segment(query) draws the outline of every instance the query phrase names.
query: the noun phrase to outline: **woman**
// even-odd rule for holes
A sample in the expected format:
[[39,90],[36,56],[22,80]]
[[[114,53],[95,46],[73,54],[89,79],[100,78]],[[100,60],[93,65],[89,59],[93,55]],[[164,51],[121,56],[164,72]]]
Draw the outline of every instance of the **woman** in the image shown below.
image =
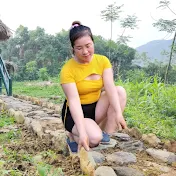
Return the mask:
[[[72,48],[74,56],[64,65],[61,71],[60,81],[64,92],[66,97],[63,107],[62,112],[62,119],[66,130],[70,132],[69,137],[67,141],[70,147],[76,147],[75,151],[77,151],[77,143],[79,150],[82,145],[88,152],[89,147],[93,147],[97,146],[100,142],[105,143],[110,141],[109,135],[116,131],[116,129],[123,128],[128,128],[122,114],[124,110],[126,103],[126,92],[123,88],[119,86],[115,86],[113,78],[113,73],[111,64],[108,58],[104,56],[100,55],[94,54],[94,43],[93,36],[89,27],[82,25],[80,22],[76,21],[72,23],[69,35]],[[76,142],[70,142],[72,138]],[[104,88],[104,91],[101,89]],[[102,134],[102,130],[104,131]]]

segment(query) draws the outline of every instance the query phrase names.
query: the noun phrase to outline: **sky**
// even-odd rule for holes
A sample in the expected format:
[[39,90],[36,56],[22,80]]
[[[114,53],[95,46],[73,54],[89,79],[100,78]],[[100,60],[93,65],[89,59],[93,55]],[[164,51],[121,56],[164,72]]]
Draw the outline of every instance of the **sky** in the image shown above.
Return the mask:
[[[153,40],[170,39],[172,36],[164,32],[159,32],[158,29],[154,28],[152,24],[153,23],[160,18],[169,19],[175,19],[175,16],[167,9],[163,10],[157,8],[160,0],[86,0],[88,1],[82,0],[0,0],[0,19],[10,28],[15,31],[20,25],[26,26],[30,30],[34,30],[37,26],[41,27],[45,29],[46,33],[51,34],[55,34],[59,32],[63,29],[68,30],[70,27],[72,22],[76,20],[80,20],[82,24],[90,27],[94,35],[100,35],[106,39],[110,39],[110,22],[105,22],[101,17],[101,11],[106,9],[107,6],[115,2],[119,6],[124,4],[122,9],[123,11],[120,15],[121,20],[127,16],[135,14],[140,21],[138,23],[138,28],[134,30],[126,30],[125,35],[129,35],[132,37],[131,41],[128,45],[135,48],[149,42]],[[115,21],[113,24],[113,40],[116,41],[119,35],[121,35],[123,30],[124,29],[120,28],[119,21]],[[170,0],[171,4],[171,8],[176,12],[176,0]]]

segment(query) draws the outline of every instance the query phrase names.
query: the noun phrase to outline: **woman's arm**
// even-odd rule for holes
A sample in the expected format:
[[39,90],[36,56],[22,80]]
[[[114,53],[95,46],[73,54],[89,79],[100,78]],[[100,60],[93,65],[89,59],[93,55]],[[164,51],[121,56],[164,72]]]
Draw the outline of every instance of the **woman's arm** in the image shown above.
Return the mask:
[[84,117],[81,105],[79,96],[75,83],[69,83],[65,84],[62,84],[62,87],[65,94],[67,98],[69,106],[70,111],[73,119],[77,128],[79,134],[86,134],[84,121]]
[[120,125],[124,128],[126,128],[126,124],[123,117],[121,108],[120,103],[119,97],[114,83],[113,74],[112,68],[108,68],[104,70],[103,75],[104,88],[105,90],[111,105],[115,111],[117,116],[117,120],[116,118],[118,125],[120,122]]

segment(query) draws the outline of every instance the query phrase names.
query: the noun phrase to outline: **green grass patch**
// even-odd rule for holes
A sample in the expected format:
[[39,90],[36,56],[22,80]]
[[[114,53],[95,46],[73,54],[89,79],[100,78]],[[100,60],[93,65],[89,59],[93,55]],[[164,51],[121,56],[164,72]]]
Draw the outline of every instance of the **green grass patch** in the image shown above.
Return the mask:
[[15,119],[12,117],[8,117],[5,112],[1,111],[0,114],[0,128],[4,127],[5,126],[11,125],[15,123]]
[[153,133],[162,138],[176,139],[176,85],[167,85],[160,83],[157,77],[151,77],[147,78],[140,82],[128,82],[130,81],[116,83],[126,87],[128,97],[127,102],[127,106],[125,110],[125,116],[129,127],[137,127],[144,133]]
[[16,94],[26,95],[35,97],[44,98],[51,98],[55,96],[59,96],[61,97],[53,102],[58,103],[59,103],[63,101],[64,97],[62,89],[59,83],[54,80],[55,82],[52,81],[52,83],[48,85],[47,84],[46,82],[37,81],[19,82],[14,82],[13,85],[13,93]]
[[[8,143],[8,142],[18,139],[20,135],[20,130],[12,130],[14,129],[8,131],[9,132],[4,132],[0,133],[0,144]],[[0,113],[0,127],[3,131],[3,128],[6,128],[8,130],[8,126],[11,125],[12,125],[16,122],[15,121],[14,117],[10,117],[6,115],[6,112],[2,111]]]

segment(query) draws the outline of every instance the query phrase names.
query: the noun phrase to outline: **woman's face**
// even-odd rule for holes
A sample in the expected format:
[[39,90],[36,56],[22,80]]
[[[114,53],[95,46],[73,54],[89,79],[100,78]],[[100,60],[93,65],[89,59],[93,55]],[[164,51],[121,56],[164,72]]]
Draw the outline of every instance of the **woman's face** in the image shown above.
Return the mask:
[[94,53],[94,44],[90,36],[87,35],[77,39],[78,40],[75,40],[73,49],[74,51],[74,55],[76,60],[81,63],[89,63],[91,60]]

